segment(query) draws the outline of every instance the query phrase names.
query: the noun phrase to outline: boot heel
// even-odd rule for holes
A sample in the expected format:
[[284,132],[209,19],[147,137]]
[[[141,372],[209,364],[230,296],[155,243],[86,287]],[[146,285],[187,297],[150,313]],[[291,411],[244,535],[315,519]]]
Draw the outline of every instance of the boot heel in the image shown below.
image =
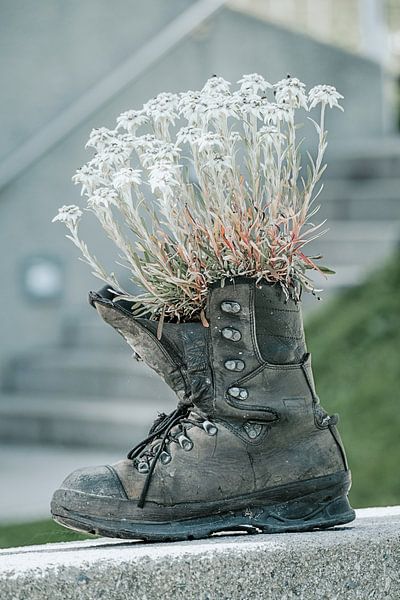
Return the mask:
[[[267,507],[253,519],[253,524],[265,533],[293,532],[298,531],[308,531],[319,528],[322,529],[351,522],[355,519],[355,511],[351,508],[346,494],[332,499],[326,500],[312,498],[308,498],[306,503],[303,498],[298,500],[294,500],[281,504]],[[307,511],[307,504],[310,506]]]

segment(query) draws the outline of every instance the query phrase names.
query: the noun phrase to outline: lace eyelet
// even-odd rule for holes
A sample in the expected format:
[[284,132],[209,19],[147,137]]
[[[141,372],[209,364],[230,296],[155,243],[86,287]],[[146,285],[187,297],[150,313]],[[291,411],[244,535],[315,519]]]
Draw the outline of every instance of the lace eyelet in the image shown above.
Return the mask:
[[180,434],[177,439],[179,444],[183,450],[188,451],[190,451],[193,447],[193,442],[187,437],[183,434]]
[[226,361],[225,361],[224,365],[227,370],[232,371],[243,371],[245,367],[245,362],[239,359],[230,359]]
[[232,387],[227,390],[229,395],[233,397],[234,398],[241,400],[246,400],[248,397],[248,391],[244,388],[236,387]]
[[164,450],[160,455],[160,460],[163,465],[165,465],[171,462],[172,458],[170,454],[166,451]]
[[144,474],[148,473],[150,468],[148,463],[144,461],[138,463],[137,468],[138,472]]
[[241,306],[238,302],[232,301],[223,301],[220,306],[222,311],[226,313],[232,314],[236,314],[240,312],[241,310]]
[[240,331],[230,327],[226,327],[222,329],[221,333],[222,337],[228,340],[235,342],[239,341],[242,337]]
[[218,429],[216,425],[207,420],[202,423],[203,428],[206,432],[208,435],[213,436],[218,432]]

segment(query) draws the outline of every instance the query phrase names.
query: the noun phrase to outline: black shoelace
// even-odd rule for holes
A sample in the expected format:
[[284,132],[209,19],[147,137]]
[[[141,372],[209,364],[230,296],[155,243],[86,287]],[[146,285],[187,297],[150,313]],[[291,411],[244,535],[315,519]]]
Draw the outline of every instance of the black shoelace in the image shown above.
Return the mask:
[[[146,438],[129,451],[127,458],[133,460],[135,468],[140,472],[147,473],[145,481],[138,502],[138,507],[143,508],[154,470],[157,463],[160,457],[164,457],[164,463],[171,461],[171,457],[167,450],[169,443],[176,443],[180,445],[183,450],[189,451],[193,448],[193,443],[187,435],[187,426],[195,426],[203,429],[209,435],[215,435],[217,432],[217,427],[207,419],[191,413],[197,418],[189,418],[190,408],[186,406],[184,407],[179,407],[168,415],[162,414],[156,419]],[[174,432],[171,431],[176,428]]]

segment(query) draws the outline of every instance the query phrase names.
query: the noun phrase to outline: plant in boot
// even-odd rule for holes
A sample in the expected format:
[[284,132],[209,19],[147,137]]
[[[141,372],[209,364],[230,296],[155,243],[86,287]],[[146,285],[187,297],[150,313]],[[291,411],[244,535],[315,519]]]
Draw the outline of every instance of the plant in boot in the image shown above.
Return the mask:
[[[74,207],[62,207],[55,219],[65,222],[70,231],[70,238],[79,248],[94,274],[112,287],[116,298],[130,300],[134,314],[150,313],[155,318],[173,317],[179,320],[197,320],[205,307],[210,284],[237,276],[245,276],[279,284],[287,295],[297,295],[299,282],[307,290],[315,290],[308,271],[321,269],[313,259],[305,254],[305,246],[321,233],[322,223],[314,225],[311,220],[318,210],[315,202],[321,188],[316,189],[324,169],[323,158],[326,147],[325,114],[327,106],[339,106],[338,101],[342,96],[331,86],[316,86],[307,94],[303,83],[291,76],[272,86],[258,74],[242,76],[237,90],[231,91],[229,83],[220,77],[210,78],[200,92],[189,91],[181,94],[161,94],[148,102],[138,111],[128,111],[119,116],[115,130],[103,128],[92,130],[87,146],[95,148],[95,156],[73,176],[87,198],[86,210],[95,215],[108,236],[117,246],[120,260],[128,270],[130,279],[145,291],[138,297],[124,290],[113,274],[108,274],[79,237],[78,226],[83,211]],[[318,110],[318,121],[308,117],[317,132],[317,146],[314,157],[308,151],[307,168],[302,167],[300,148],[302,141],[297,140],[298,114]]]
[[[94,273],[107,284],[99,293],[90,292],[90,301],[103,319],[120,333],[139,356],[165,380],[178,396],[178,407],[169,415],[160,415],[144,440],[129,452],[127,459],[113,465],[81,469],[69,475],[51,500],[54,519],[71,528],[112,536],[156,540],[196,538],[232,528],[268,532],[309,530],[349,522],[355,518],[347,499],[351,479],[335,416],[329,416],[320,405],[314,386],[310,358],[306,348],[300,308],[301,289],[316,291],[307,272],[321,267],[304,253],[306,243],[320,234],[320,226],[311,224],[326,147],[325,108],[338,105],[341,96],[331,86],[316,86],[307,94],[303,83],[290,77],[272,86],[259,75],[244,75],[236,92],[222,78],[212,77],[200,92],[160,95],[137,111],[128,111],[119,117],[116,130],[93,130],[89,142],[98,152],[74,177],[88,197],[88,210],[94,213],[110,238],[116,243],[133,282],[145,289],[139,297],[123,290],[114,274],[108,274],[77,234],[82,211],[75,206],[63,207],[56,219],[64,222]],[[302,175],[296,114],[316,107],[319,111],[319,121],[312,120],[319,139],[314,159],[309,152],[307,174]],[[140,127],[150,127],[153,132],[136,135]]]

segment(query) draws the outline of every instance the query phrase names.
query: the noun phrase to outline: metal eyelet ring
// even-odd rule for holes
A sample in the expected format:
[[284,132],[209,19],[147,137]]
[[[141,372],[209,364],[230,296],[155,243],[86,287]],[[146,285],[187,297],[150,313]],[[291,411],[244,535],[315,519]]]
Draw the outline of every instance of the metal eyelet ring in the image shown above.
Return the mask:
[[235,342],[240,340],[242,336],[241,335],[240,331],[230,327],[226,327],[222,329],[221,333],[224,338]]
[[223,301],[220,306],[222,311],[226,313],[232,314],[236,314],[240,312],[241,310],[241,306],[238,302],[232,301]]
[[225,361],[224,365],[227,370],[232,371],[243,371],[245,367],[245,362],[239,359],[231,359],[226,361]]
[[147,462],[143,461],[138,463],[137,468],[138,472],[144,474],[149,472],[149,465]]
[[165,465],[171,462],[172,458],[170,454],[164,450],[160,455],[160,460],[163,465]]
[[235,398],[242,400],[246,400],[248,397],[248,391],[244,388],[236,387],[232,387],[228,389],[228,391],[229,395]]
[[193,447],[193,442],[187,437],[183,434],[181,434],[177,439],[182,449],[186,451],[190,451]]
[[213,436],[218,432],[218,429],[216,425],[207,420],[202,423],[203,428],[206,432],[208,435]]

